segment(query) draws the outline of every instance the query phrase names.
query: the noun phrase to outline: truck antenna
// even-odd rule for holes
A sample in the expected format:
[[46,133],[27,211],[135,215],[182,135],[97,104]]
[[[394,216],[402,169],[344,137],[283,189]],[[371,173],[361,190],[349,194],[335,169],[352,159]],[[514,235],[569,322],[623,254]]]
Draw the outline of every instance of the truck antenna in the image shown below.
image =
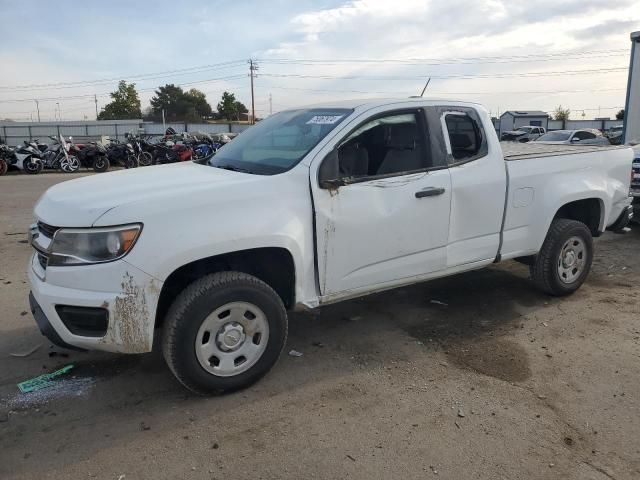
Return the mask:
[[429,77],[420,95],[420,97],[424,97],[423,96],[430,82],[431,78],[432,77]]

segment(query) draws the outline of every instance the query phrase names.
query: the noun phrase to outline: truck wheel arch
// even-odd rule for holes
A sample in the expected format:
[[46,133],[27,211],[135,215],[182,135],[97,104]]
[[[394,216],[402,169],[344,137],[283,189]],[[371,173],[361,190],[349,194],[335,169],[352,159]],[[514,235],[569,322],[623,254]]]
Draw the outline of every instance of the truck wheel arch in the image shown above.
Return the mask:
[[295,304],[295,289],[296,279],[294,259],[290,251],[280,247],[262,247],[226,253],[198,259],[177,268],[168,276],[163,285],[158,302],[155,323],[156,327],[161,326],[168,310],[175,297],[188,285],[208,274],[226,271],[237,271],[252,275],[266,283],[278,293],[287,309],[292,308]]
[[592,236],[597,237],[605,230],[605,206],[602,199],[595,197],[572,200],[557,208],[553,218],[549,220],[547,230],[554,219],[562,218],[580,221],[586,225],[591,232]]

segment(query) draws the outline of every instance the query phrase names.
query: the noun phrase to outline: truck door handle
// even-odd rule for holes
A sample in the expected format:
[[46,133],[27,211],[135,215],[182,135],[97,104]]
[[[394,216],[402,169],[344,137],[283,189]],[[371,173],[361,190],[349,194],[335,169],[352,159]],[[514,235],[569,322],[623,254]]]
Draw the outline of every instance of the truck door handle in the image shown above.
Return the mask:
[[430,187],[428,187],[415,193],[415,197],[418,198],[428,197],[441,195],[445,192],[445,188]]

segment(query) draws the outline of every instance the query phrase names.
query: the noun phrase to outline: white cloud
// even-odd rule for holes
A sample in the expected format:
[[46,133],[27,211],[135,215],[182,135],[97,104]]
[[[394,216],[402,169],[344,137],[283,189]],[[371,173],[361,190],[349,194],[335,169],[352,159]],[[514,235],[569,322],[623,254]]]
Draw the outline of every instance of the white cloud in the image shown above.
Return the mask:
[[[127,15],[114,11],[74,10],[75,29],[59,30],[53,23],[31,28],[28,20],[47,7],[64,12],[72,6],[14,4],[11,16],[13,21],[5,24],[0,49],[0,85],[18,85],[116,77],[128,74],[154,72],[252,57],[263,59],[256,84],[259,113],[268,113],[268,94],[272,93],[274,110],[330,99],[379,96],[386,92],[401,96],[418,93],[427,77],[434,77],[428,92],[484,102],[494,112],[511,108],[553,109],[559,102],[573,109],[622,106],[627,73],[617,72],[607,74],[473,79],[436,79],[447,75],[561,71],[628,65],[629,31],[640,29],[640,0],[619,0],[614,3],[597,0],[476,0],[322,0],[319,8],[317,0],[250,2],[223,0],[214,7],[207,3],[187,0],[178,16],[167,5],[145,15]],[[456,58],[621,50],[622,54],[607,56],[601,54],[552,61],[475,63],[448,65],[340,62],[335,59],[436,59],[429,63],[443,63]],[[179,83],[235,74],[243,78],[194,86],[208,93],[214,107],[223,89],[233,90],[246,105],[249,101],[247,70],[243,63],[227,70],[139,81],[138,86],[143,90],[165,83]],[[0,99],[102,93],[112,90],[115,85],[19,92],[0,91]],[[95,114],[92,98],[65,100],[65,111],[78,116]],[[0,117],[9,112],[35,110],[33,104],[0,104]],[[274,77],[269,74],[341,77],[350,74],[358,79]],[[299,62],[285,64],[272,61],[280,59],[326,59],[325,64]],[[53,116],[54,101],[42,106]],[[153,92],[141,92],[144,105]],[[411,77],[407,79],[372,79],[372,77]],[[549,94],[508,92],[554,92]],[[103,105],[109,97],[100,97]]]

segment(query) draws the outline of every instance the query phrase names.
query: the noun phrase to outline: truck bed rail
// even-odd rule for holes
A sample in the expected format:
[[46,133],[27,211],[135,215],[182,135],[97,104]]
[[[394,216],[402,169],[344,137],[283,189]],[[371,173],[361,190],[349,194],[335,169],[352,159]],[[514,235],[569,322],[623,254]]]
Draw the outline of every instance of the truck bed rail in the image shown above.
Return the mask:
[[623,149],[628,147],[621,145],[577,145],[555,144],[546,144],[534,142],[528,142],[524,143],[516,142],[500,142],[505,161],[510,161],[528,159],[542,157],[568,155],[593,152],[606,150]]

